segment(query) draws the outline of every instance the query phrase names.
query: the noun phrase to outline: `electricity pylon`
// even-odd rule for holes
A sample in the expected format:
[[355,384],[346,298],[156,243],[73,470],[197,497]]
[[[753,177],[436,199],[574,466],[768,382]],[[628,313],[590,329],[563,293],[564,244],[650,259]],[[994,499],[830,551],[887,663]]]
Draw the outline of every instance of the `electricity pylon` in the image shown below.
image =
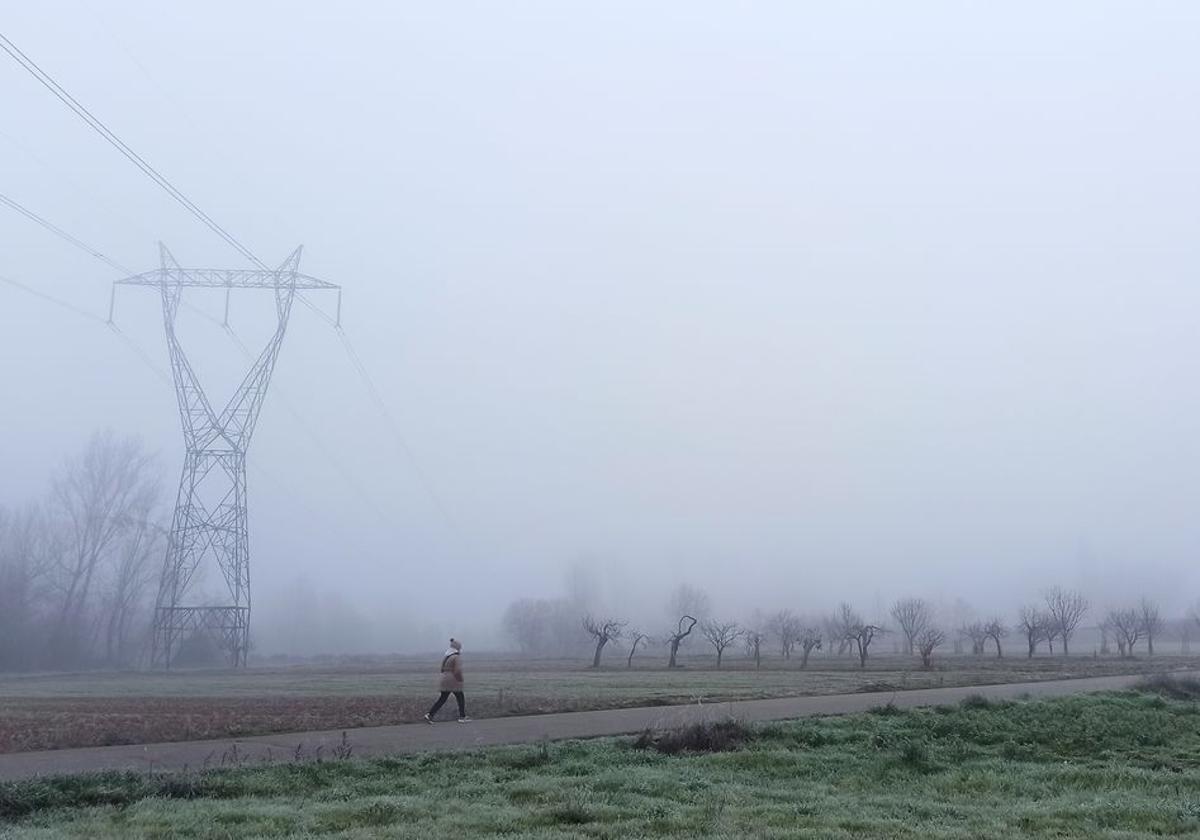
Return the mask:
[[[152,665],[169,668],[181,644],[196,635],[215,636],[235,668],[247,664],[251,602],[246,483],[246,455],[280,349],[296,294],[302,290],[340,290],[338,286],[297,272],[302,249],[298,247],[276,270],[183,269],[160,242],[161,268],[116,281],[116,285],[151,286],[160,290],[168,350],[185,440],[186,453],[159,586],[153,623]],[[232,289],[269,289],[275,293],[277,328],[222,411],[215,412],[175,332],[175,322],[185,286],[226,290],[226,321]],[[213,562],[220,568],[228,590],[228,604],[189,604],[189,585],[197,569]]]

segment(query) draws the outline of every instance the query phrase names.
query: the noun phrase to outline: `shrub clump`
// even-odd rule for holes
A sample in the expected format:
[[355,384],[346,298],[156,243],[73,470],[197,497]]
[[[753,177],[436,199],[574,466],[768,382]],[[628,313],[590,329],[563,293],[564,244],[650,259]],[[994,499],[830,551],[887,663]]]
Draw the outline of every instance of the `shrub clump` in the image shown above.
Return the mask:
[[985,710],[993,708],[994,703],[985,696],[981,694],[971,694],[962,700],[960,704],[962,708],[973,710]]
[[714,722],[698,722],[658,732],[645,730],[633,741],[633,748],[640,750],[654,750],[662,754],[673,755],[684,753],[707,753],[724,752],[739,749],[754,738],[754,731],[738,720],[725,720]]
[[1200,679],[1193,677],[1177,677],[1167,674],[1158,674],[1146,678],[1137,683],[1134,687],[1136,691],[1156,695],[1170,699],[1184,701],[1195,701],[1200,700]]
[[169,799],[212,799],[235,798],[244,792],[236,780],[219,771],[203,773],[141,774],[130,771],[109,771],[97,773],[59,776],[16,781],[0,784],[0,821],[18,819],[39,811],[54,809],[105,806],[121,808],[143,799],[154,797]]

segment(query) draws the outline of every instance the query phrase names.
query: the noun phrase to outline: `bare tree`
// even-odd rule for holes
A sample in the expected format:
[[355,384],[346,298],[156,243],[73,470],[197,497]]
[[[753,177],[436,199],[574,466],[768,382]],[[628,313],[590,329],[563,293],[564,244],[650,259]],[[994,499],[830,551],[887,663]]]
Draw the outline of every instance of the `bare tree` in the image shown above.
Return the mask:
[[544,647],[548,630],[549,611],[547,602],[530,598],[521,598],[510,603],[502,618],[502,626],[505,632],[519,647],[524,654],[532,654],[540,652]]
[[727,622],[715,620],[707,620],[701,623],[701,631],[704,636],[715,649],[717,656],[717,669],[721,667],[724,650],[744,634],[743,629],[735,622]]
[[153,460],[137,438],[118,439],[111,431],[94,434],[82,456],[68,461],[53,483],[54,512],[64,524],[67,544],[55,567],[55,581],[59,595],[57,615],[50,637],[51,651],[62,664],[77,662],[84,653],[86,622],[92,588],[102,564],[121,537],[136,523],[146,521],[159,495],[159,483]]
[[503,615],[501,622],[504,634],[517,643],[524,654],[543,656],[575,656],[590,648],[592,639],[583,627],[573,602],[565,598],[542,599],[522,598],[510,603]]
[[667,638],[669,649],[669,660],[668,667],[672,668],[677,667],[677,654],[680,646],[693,630],[698,622],[697,618],[685,614],[679,618],[675,631],[667,633]]
[[627,623],[611,618],[598,619],[588,614],[583,620],[583,629],[595,640],[595,647],[592,668],[599,668],[603,649],[607,644],[611,640],[620,638]]
[[808,661],[813,650],[821,648],[823,641],[821,632],[819,628],[810,625],[806,625],[801,628],[798,635],[797,642],[801,650],[801,661],[800,668],[803,669],[807,667]]
[[1142,616],[1137,608],[1110,610],[1105,620],[1114,633],[1121,658],[1131,658],[1134,654],[1134,648],[1144,631]]
[[914,655],[917,637],[932,623],[933,613],[931,605],[923,599],[910,597],[897,600],[891,608],[891,615],[902,633],[908,655]]
[[784,660],[789,660],[796,643],[801,627],[801,622],[791,611],[786,609],[777,612],[768,619],[767,626],[771,635],[779,645],[781,655]]
[[864,668],[869,655],[869,648],[875,638],[883,632],[883,628],[872,623],[864,621],[853,609],[849,604],[843,602],[839,608],[838,621],[842,628],[846,638],[852,643],[859,658],[860,668]]
[[1160,636],[1164,629],[1164,622],[1161,617],[1159,607],[1157,603],[1144,597],[1140,600],[1139,608],[1142,624],[1142,629],[1146,637],[1149,656],[1154,656],[1154,640],[1156,636]]
[[1049,622],[1047,615],[1035,606],[1028,605],[1021,607],[1019,612],[1017,627],[1025,638],[1027,645],[1027,658],[1033,658],[1038,644],[1045,639]]
[[978,656],[983,654],[988,638],[987,627],[986,623],[979,621],[974,621],[962,626],[959,631],[962,636],[970,640],[972,649],[972,654]]
[[765,632],[761,629],[751,629],[746,631],[743,637],[745,642],[747,654],[754,660],[756,669],[760,668],[761,664],[761,653],[762,645],[766,638]]
[[113,560],[104,598],[105,620],[105,652],[107,663],[116,666],[133,665],[134,651],[131,638],[131,626],[144,600],[156,571],[154,561],[161,555],[163,531],[152,523],[142,521],[135,524],[116,552]]
[[857,628],[864,623],[861,618],[847,602],[840,602],[837,612],[827,620],[830,632],[837,635],[829,637],[840,639],[839,655],[847,651],[853,656],[857,653],[854,638]]
[[1112,629],[1106,618],[1097,623],[1101,636],[1101,643],[1099,651],[1100,655],[1108,655],[1110,652],[1110,637],[1112,634]]
[[926,626],[917,637],[915,642],[924,668],[931,668],[933,653],[935,649],[944,643],[946,636],[942,630],[933,626]]
[[632,668],[632,660],[640,644],[644,644],[649,642],[649,637],[644,633],[636,629],[629,631],[628,635],[631,640],[630,650],[627,659],[627,669]]
[[1069,642],[1089,607],[1087,599],[1076,590],[1066,590],[1056,586],[1047,591],[1045,598],[1048,613],[1051,619],[1055,636],[1062,640],[1063,655],[1069,655]]
[[45,641],[43,631],[46,594],[49,573],[57,560],[61,547],[57,532],[49,526],[42,507],[30,504],[25,509],[11,512],[0,509],[0,671],[30,668],[35,666]]
[[955,655],[964,653],[963,643],[964,635],[961,629],[975,620],[975,611],[970,604],[960,597],[954,599],[951,609],[951,624],[960,629],[953,634],[953,647]]
[[846,654],[851,645],[847,637],[845,627],[840,613],[835,613],[822,617],[821,624],[824,639],[827,643],[827,656],[841,656]]
[[1002,639],[1009,635],[1009,630],[1002,620],[998,618],[992,618],[985,623],[983,627],[983,631],[988,639],[992,640],[995,645],[997,658],[1003,658],[1002,645]]

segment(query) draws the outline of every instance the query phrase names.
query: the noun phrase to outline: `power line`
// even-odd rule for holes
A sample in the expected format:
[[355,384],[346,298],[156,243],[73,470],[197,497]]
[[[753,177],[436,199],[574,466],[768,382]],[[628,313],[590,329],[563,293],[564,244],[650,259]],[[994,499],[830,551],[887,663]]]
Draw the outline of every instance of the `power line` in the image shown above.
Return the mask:
[[169,388],[174,389],[174,383],[169,375],[158,366],[144,348],[110,321],[107,325],[119,339],[123,341],[160,380]]
[[437,491],[431,479],[422,467],[393,414],[392,414],[364,363],[339,321],[328,315],[302,294],[297,292],[299,300],[319,317],[333,327],[346,354],[365,387],[370,400],[382,418],[389,433],[393,436],[398,448],[429,498],[451,530],[457,531],[457,526],[453,517]]
[[[0,204],[4,204],[80,250],[108,265],[123,276],[130,276],[136,273],[80,240],[71,234],[8,196],[0,194]],[[186,301],[180,301],[183,306],[196,314],[227,331],[236,343],[245,347],[226,324]]]
[[355,368],[365,386],[372,401],[383,418],[388,429],[418,480],[438,511],[452,531],[457,531],[455,520],[437,492],[431,480],[420,464],[402,432],[398,423],[390,411],[360,357],[343,330],[339,327],[336,332],[352,364]]
[[4,35],[0,32],[0,47],[66,106],[195,217],[251,262],[264,270],[268,267],[229,232],[222,227],[121,139]]
[[136,273],[98,251],[92,248],[67,232],[47,220],[4,194],[0,194],[0,202],[81,250],[106,264],[123,275],[128,276]]
[[113,324],[102,317],[66,301],[37,289],[10,277],[0,275],[0,281],[75,314],[108,327],[155,375],[169,387],[174,388],[174,384],[166,372],[154,362],[151,357],[140,344]]
[[0,274],[0,281],[57,306],[72,312],[83,317],[104,324],[108,324],[106,319],[89,311],[9,277]]

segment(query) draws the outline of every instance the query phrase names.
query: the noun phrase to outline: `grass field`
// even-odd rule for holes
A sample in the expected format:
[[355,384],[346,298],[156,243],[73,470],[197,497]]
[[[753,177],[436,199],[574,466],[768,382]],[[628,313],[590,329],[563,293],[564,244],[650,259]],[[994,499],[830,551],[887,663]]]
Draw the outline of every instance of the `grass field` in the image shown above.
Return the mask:
[[[311,729],[337,729],[417,721],[433,697],[434,677],[426,660],[400,660],[381,665],[305,666],[229,671],[52,674],[0,676],[0,753],[70,747],[232,737]],[[962,685],[974,685],[1200,667],[1200,658],[1164,656],[1142,660],[1077,657],[995,658],[945,657],[935,670],[922,670],[904,656],[879,656],[862,671],[850,659],[815,658],[806,670],[773,659],[758,671],[738,658],[719,671],[703,656],[687,660],[685,668],[670,670],[645,664],[630,670],[614,665],[594,672],[577,661],[528,661],[481,657],[468,660],[468,708],[474,718],[620,707]]]
[[1200,837],[1200,708],[1196,687],[1008,703],[966,702],[955,708],[902,711],[887,707],[868,714],[775,724],[751,731],[748,742],[727,752],[668,755],[636,748],[631,737],[380,760],[275,765],[178,776],[100,775],[0,785],[0,821],[11,821],[0,837],[36,840],[71,838],[389,837],[625,838],[630,837],[1010,838],[1014,836],[1072,838]]

